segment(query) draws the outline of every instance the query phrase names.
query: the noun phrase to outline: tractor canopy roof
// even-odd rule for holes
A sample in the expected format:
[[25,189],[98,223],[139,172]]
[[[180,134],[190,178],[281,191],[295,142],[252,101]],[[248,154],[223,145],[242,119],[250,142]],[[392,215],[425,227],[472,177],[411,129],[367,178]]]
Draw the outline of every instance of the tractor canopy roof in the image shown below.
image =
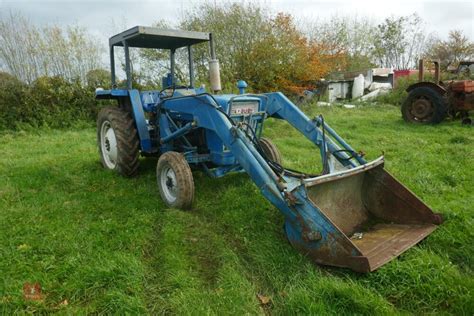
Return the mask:
[[210,40],[210,34],[202,32],[161,29],[153,27],[136,26],[125,31],[113,36],[109,40],[109,46],[123,46],[123,42],[126,41],[129,47],[131,47],[165,49],[175,49],[196,44]]

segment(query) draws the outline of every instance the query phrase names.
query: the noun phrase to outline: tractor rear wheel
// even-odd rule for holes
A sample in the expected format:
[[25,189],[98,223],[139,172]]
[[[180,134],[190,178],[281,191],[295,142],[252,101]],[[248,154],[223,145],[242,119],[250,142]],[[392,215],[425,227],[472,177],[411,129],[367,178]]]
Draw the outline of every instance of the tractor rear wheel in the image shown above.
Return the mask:
[[403,118],[406,122],[424,124],[438,124],[447,116],[447,106],[445,98],[435,90],[428,87],[418,87],[409,92],[408,97],[402,105],[401,110]]
[[170,151],[163,154],[158,160],[156,174],[157,172],[157,182],[160,194],[163,200],[169,207],[181,209],[191,209],[194,198],[194,191],[195,191],[193,178],[190,166],[182,154],[177,152]]
[[276,146],[270,139],[263,137],[259,138],[259,143],[262,150],[267,159],[269,159],[279,164],[280,166],[282,163],[282,159],[281,154],[277,147]]
[[137,132],[134,121],[128,112],[117,107],[105,107],[99,112],[97,122],[97,141],[102,164],[105,168],[116,171],[120,174],[127,177],[131,177],[137,174],[139,166],[139,142]]

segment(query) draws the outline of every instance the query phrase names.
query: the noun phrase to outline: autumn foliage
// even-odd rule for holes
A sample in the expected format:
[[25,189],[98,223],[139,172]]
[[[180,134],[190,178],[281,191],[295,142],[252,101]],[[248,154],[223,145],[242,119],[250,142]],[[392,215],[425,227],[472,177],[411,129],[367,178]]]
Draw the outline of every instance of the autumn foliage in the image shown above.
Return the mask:
[[268,34],[264,39],[255,45],[253,50],[249,54],[251,59],[256,61],[255,66],[249,69],[248,80],[253,84],[253,88],[258,91],[273,90],[278,90],[293,94],[299,94],[303,90],[313,88],[315,81],[327,75],[341,59],[342,55],[327,54],[328,49],[322,44],[314,41],[310,41],[295,26],[292,16],[284,13],[280,13],[270,20]]
[[[181,24],[181,28],[198,31],[212,31],[216,39],[216,48],[218,57],[221,63],[222,79],[228,89],[232,89],[238,79],[242,79],[247,81],[251,90],[256,92],[279,91],[290,94],[300,94],[303,90],[314,88],[316,81],[324,77],[330,72],[340,68],[344,63],[344,50],[337,51],[331,45],[321,41],[311,40],[298,29],[293,18],[290,14],[281,13],[271,16],[257,8],[243,4],[222,5],[216,7],[208,4],[204,4],[193,12],[189,13]],[[205,55],[205,46],[201,54],[197,53],[198,79],[205,82],[208,76],[205,64],[199,65],[200,57]]]

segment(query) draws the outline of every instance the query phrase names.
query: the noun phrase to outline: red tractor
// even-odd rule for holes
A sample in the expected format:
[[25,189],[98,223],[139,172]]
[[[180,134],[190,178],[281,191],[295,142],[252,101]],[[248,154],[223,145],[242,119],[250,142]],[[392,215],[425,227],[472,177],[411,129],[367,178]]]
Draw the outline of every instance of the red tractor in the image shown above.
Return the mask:
[[472,120],[469,117],[469,111],[474,109],[474,80],[455,80],[443,82],[440,81],[440,68],[439,61],[432,61],[435,67],[434,74],[434,82],[424,81],[424,60],[420,60],[419,65],[419,82],[411,85],[407,88],[408,96],[402,105],[401,110],[403,119],[408,122],[423,124],[436,124],[441,122],[446,116],[457,117],[461,117],[463,124],[472,124]]

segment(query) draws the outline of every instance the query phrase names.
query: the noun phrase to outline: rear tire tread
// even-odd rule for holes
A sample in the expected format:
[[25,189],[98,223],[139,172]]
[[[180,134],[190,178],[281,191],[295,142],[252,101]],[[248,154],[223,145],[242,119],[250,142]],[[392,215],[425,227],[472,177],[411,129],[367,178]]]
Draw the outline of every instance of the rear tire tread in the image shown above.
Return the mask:
[[[437,124],[444,120],[448,112],[448,108],[446,98],[433,89],[428,87],[418,87],[409,92],[408,96],[402,105],[401,110],[403,119],[407,122],[413,123],[424,124]],[[434,113],[430,121],[417,121],[413,119],[410,110],[411,105],[419,96],[424,96],[428,98],[434,108]]]
[[[117,158],[116,171],[120,174],[126,177],[132,177],[137,175],[139,167],[139,153],[140,147],[137,130],[136,129],[134,120],[128,112],[116,107],[104,107],[99,113],[97,123],[99,152],[101,151],[100,140],[100,131],[102,123],[106,120],[110,121],[110,123],[114,131],[117,141],[117,149],[118,153]],[[105,168],[105,164],[101,153],[101,161]]]

